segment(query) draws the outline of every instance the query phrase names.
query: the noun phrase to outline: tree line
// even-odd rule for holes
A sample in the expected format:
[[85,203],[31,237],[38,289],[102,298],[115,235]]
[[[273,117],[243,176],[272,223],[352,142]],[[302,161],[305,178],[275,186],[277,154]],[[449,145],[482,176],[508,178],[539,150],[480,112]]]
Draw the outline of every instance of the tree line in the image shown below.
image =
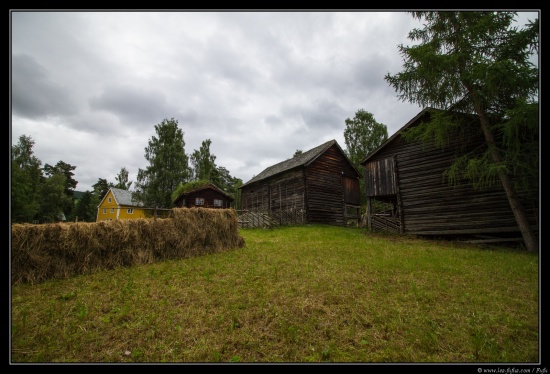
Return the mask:
[[178,121],[172,118],[164,120],[155,127],[157,135],[151,138],[145,150],[145,157],[150,165],[144,169],[139,169],[136,183],[129,181],[129,173],[125,166],[121,168],[113,183],[101,177],[92,187],[92,191],[79,192],[74,190],[78,183],[74,178],[75,166],[59,161],[54,167],[46,163],[43,167],[41,160],[35,156],[33,150],[35,143],[31,136],[21,135],[17,144],[11,146],[11,223],[47,223],[63,221],[81,221],[92,222],[96,221],[97,207],[111,187],[127,190],[134,186],[132,194],[135,201],[143,203],[145,207],[171,208],[175,199],[184,188],[209,182],[213,183],[233,197],[236,204],[240,202],[240,187],[243,183],[241,179],[232,176],[226,167],[216,165],[216,156],[210,152],[211,139],[205,139],[198,150],[194,150],[189,156],[185,152],[185,144],[182,131],[178,127]]

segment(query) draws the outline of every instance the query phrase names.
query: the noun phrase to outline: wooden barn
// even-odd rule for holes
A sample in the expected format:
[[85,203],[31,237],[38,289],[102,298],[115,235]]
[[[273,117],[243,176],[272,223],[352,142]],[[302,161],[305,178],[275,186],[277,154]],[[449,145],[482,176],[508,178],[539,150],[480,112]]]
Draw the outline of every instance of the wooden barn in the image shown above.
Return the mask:
[[216,208],[230,208],[233,198],[221,189],[211,183],[209,183],[189,191],[181,193],[174,201],[175,207],[187,207],[189,208],[193,207]]
[[[521,240],[521,234],[504,191],[500,185],[483,189],[475,189],[464,180],[457,186],[450,185],[442,174],[456,158],[469,152],[486,149],[484,138],[476,117],[472,116],[468,125],[461,127],[461,133],[456,136],[451,144],[441,148],[416,142],[407,141],[400,135],[403,131],[419,124],[428,119],[434,109],[428,108],[423,110],[379,147],[368,155],[361,163],[365,171],[365,185],[367,201],[367,219],[369,230],[428,236],[466,238],[474,242]],[[531,225],[538,236],[539,230],[539,210],[538,198],[536,201],[520,196],[523,205],[527,212]]]
[[241,191],[242,210],[278,217],[279,222],[296,223],[309,223],[335,225],[343,226],[353,222],[357,224],[360,218],[360,193],[359,182],[360,174],[334,139],[291,158],[267,168],[240,187]]

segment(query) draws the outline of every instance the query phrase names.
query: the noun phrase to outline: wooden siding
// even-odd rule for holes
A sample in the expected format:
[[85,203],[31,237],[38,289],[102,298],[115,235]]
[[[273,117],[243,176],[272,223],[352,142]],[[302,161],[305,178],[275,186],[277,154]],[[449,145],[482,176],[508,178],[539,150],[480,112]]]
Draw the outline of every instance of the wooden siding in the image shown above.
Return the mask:
[[[357,194],[359,194],[359,181],[354,170],[346,160],[336,146],[332,146],[325,152],[309,165],[306,171],[306,183],[308,190],[307,198],[308,212],[308,221],[311,223],[316,223],[342,226],[347,225],[345,211],[346,213],[346,205],[344,200],[343,177],[355,177]],[[356,193],[349,192],[352,196]]]
[[294,211],[306,210],[304,181],[302,168],[298,168],[280,174],[266,180],[251,184],[242,188],[241,199],[242,209],[255,213],[259,212]]
[[342,176],[342,180],[344,197],[344,203],[351,205],[361,205],[361,200],[359,182],[358,178],[354,177]]
[[378,196],[393,195],[397,194],[396,185],[396,177],[393,165],[394,165],[394,160],[392,156],[384,159],[368,163],[365,167],[365,184],[370,187],[366,190],[367,196]]
[[[418,143],[410,143],[398,136],[364,164],[367,195],[384,200],[381,195],[386,195],[389,191],[391,167],[388,160],[395,157],[396,191],[399,195],[400,211],[403,232],[407,234],[424,235],[472,235],[483,234],[488,235],[506,233],[519,233],[518,227],[503,188],[499,185],[483,189],[474,189],[465,179],[459,186],[450,186],[442,174],[458,156],[473,151],[482,151],[484,147],[484,140],[480,132],[471,132],[465,141],[461,141],[459,136],[454,144],[450,144],[443,149]],[[538,232],[538,203],[521,198],[533,228]],[[380,171],[384,166],[388,166],[387,171]],[[378,224],[384,225],[378,218]],[[382,180],[375,180],[379,175]]]
[[[185,197],[177,201],[179,208],[184,206],[189,208],[193,207],[216,208],[230,208],[231,204],[231,200],[226,196],[210,188],[207,188],[199,190],[190,192],[189,194],[185,195]],[[204,205],[200,206],[195,205],[195,198],[204,198]],[[214,202],[215,198],[222,201],[222,206],[215,206]],[[185,205],[183,205],[184,199],[185,201]]]

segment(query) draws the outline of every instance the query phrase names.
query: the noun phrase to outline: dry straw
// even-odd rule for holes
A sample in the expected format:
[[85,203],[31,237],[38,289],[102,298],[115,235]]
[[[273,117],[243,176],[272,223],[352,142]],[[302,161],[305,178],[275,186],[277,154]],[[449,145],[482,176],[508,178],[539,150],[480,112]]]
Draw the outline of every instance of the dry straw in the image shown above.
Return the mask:
[[180,259],[244,247],[245,243],[239,232],[236,212],[232,209],[184,208],[175,208],[171,218],[104,221],[93,223],[13,224],[11,235],[11,273],[12,285],[23,282],[36,283],[51,279],[62,279],[99,270],[144,264],[170,259]]

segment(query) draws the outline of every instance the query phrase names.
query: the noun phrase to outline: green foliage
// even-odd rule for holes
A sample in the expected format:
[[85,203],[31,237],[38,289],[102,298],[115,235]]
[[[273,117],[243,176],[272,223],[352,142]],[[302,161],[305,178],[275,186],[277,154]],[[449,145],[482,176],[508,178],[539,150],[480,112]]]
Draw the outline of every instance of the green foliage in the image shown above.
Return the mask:
[[72,199],[65,194],[66,182],[66,177],[62,174],[58,173],[52,175],[41,184],[40,192],[41,200],[40,209],[38,216],[41,223],[56,222],[61,221],[65,211],[67,210],[67,206],[72,205]]
[[132,181],[128,181],[129,175],[129,173],[125,167],[122,167],[119,173],[115,178],[117,182],[113,187],[125,190],[129,190],[133,182]]
[[538,201],[540,179],[539,181],[540,154],[539,143],[540,145],[539,132],[539,103],[523,101],[519,100],[515,108],[508,110],[499,130],[501,131],[503,148],[505,148],[505,156],[504,163],[510,171],[511,174],[515,176],[514,183],[517,190],[524,191],[534,200]]
[[43,177],[42,175],[41,162],[33,153],[34,141],[30,136],[21,135],[17,144],[11,146],[11,218],[12,222],[32,222],[40,208],[40,184]]
[[377,122],[372,113],[360,109],[355,114],[353,119],[347,118],[345,121],[346,127],[344,131],[344,136],[346,147],[346,152],[352,163],[358,170],[362,170],[361,162],[366,156],[384,142],[388,137],[387,127],[383,124]]
[[206,185],[210,183],[210,181],[208,180],[203,179],[199,180],[196,180],[185,183],[180,183],[176,189],[172,194],[172,201],[175,201],[182,193],[186,193]]
[[424,21],[424,29],[413,29],[409,34],[409,39],[417,44],[408,47],[401,45],[397,46],[404,61],[404,71],[395,75],[386,74],[385,78],[396,90],[401,100],[417,103],[421,106],[457,110],[476,113],[480,110],[489,113],[502,113],[515,105],[516,98],[534,96],[538,91],[538,67],[533,66],[529,59],[533,44],[537,45],[538,20],[523,30],[510,26],[517,13],[511,12],[442,12],[412,12],[413,17]]
[[82,195],[80,199],[76,202],[76,206],[74,212],[75,219],[78,219],[78,221],[91,222],[95,222],[97,217],[97,208],[100,202],[99,197],[95,194],[89,191],[85,191]]
[[65,176],[65,181],[64,192],[68,197],[73,197],[74,190],[78,183],[73,177],[74,175],[73,171],[77,168],[73,166],[62,161],[58,161],[58,163],[54,166],[47,164],[44,165],[44,174],[48,177],[52,176],[55,174],[61,174]]
[[199,150],[195,150],[190,157],[190,160],[192,167],[193,180],[213,180],[216,172],[216,166],[215,162],[216,156],[211,154],[210,151],[211,139],[207,139],[203,141]]
[[134,193],[135,200],[143,202],[147,207],[171,208],[173,205],[171,195],[180,183],[187,181],[189,177],[188,162],[188,157],[185,153],[185,143],[183,137],[184,133],[178,126],[178,121],[172,118],[171,120],[165,119],[160,123],[155,126],[156,135],[149,140],[148,145],[145,149],[145,157],[149,164],[145,169],[139,169],[137,178],[136,189]]
[[114,187],[114,184],[111,182],[107,182],[107,180],[102,178],[99,178],[97,182],[93,185],[92,184],[93,189],[94,187],[93,194],[97,196],[100,202],[108,192],[111,187]]
[[11,186],[11,218],[13,223],[18,222],[57,222],[63,218],[71,219],[75,205],[74,190],[78,182],[72,178],[76,167],[61,161],[54,166],[47,164],[41,169],[41,161],[33,154],[34,140],[29,136],[21,135],[17,144],[11,147],[11,167],[12,171]]

